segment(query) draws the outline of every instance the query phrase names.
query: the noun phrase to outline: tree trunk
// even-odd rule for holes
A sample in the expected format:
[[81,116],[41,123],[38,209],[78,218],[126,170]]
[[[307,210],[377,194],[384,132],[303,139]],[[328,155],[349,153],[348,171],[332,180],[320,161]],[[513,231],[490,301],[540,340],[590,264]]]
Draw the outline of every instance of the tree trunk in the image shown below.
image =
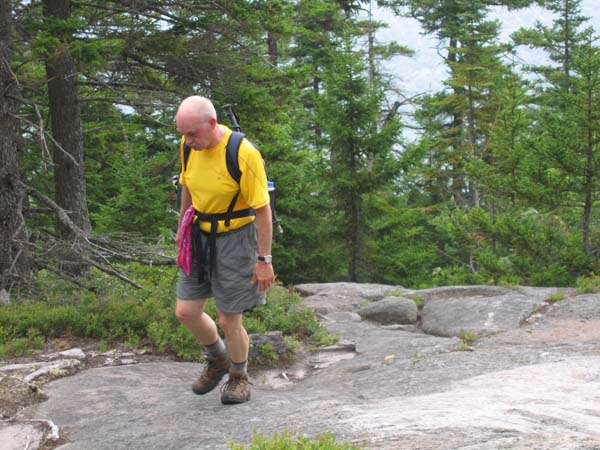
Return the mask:
[[[70,36],[62,36],[62,46],[56,49],[55,53],[49,56],[46,61],[46,70],[48,78],[48,92],[52,133],[55,141],[53,148],[53,159],[55,166],[55,175],[56,203],[68,212],[70,218],[76,225],[87,233],[91,230],[88,214],[85,180],[84,176],[83,139],[80,120],[80,104],[78,95],[77,80],[78,76],[76,62],[69,52],[68,43]],[[46,17],[56,19],[69,19],[71,12],[71,2],[67,0],[44,0],[44,13]],[[58,238],[69,240],[75,237],[70,229],[58,222],[57,227]]]
[[268,50],[269,59],[273,66],[278,66],[279,59],[278,42],[277,38],[269,31],[267,38]]
[[592,256],[592,250],[590,226],[590,221],[592,213],[594,186],[594,154],[595,140],[593,126],[593,96],[590,92],[587,99],[587,153],[585,175],[585,183],[584,204],[581,223],[582,230],[583,246],[584,251],[587,256]]
[[586,192],[585,195],[584,204],[581,223],[582,231],[583,248],[586,255],[591,257],[592,253],[592,247],[590,235],[590,220],[592,209],[592,196],[591,192]]
[[[361,250],[361,235],[360,231],[361,213],[361,196],[357,185],[352,185],[349,190],[350,210],[350,219],[349,242],[350,251],[349,274],[349,278],[351,282],[357,282],[359,277],[359,269]],[[350,169],[352,174],[355,174],[357,170],[357,151],[354,145],[351,143],[351,162]]]
[[16,116],[18,109],[18,105],[15,99],[18,95],[18,82],[11,69],[9,63],[13,46],[11,7],[11,0],[0,0],[0,290],[4,289],[9,290],[14,284],[25,280],[28,276],[31,262],[27,249],[22,243],[27,240],[27,231],[22,213],[22,205],[24,193],[19,187],[18,181],[19,177],[17,161],[17,125]]
[[[451,163],[453,167],[450,182],[450,189],[455,198],[460,205],[467,206],[467,201],[464,197],[466,193],[463,165],[463,155],[452,158],[459,161]],[[448,134],[452,139],[450,144],[452,153],[462,152],[462,137],[464,124],[463,117],[463,111],[452,111],[452,132]],[[458,61],[458,42],[455,38],[450,38],[448,49],[447,61],[453,72],[452,65]],[[454,85],[453,90],[454,95],[458,98],[464,98],[465,94],[465,89]]]
[[359,270],[361,259],[361,240],[360,227],[361,205],[360,194],[356,188],[352,188],[351,193],[351,213],[350,236],[350,240],[349,244],[350,248],[349,280],[352,282],[359,282]]
[[570,90],[571,54],[571,19],[572,13],[570,9],[570,2],[567,0],[564,5],[563,15],[564,27],[564,34],[565,38],[564,45],[564,52],[563,71],[567,85],[566,87]]
[[372,18],[369,10],[369,18],[368,41],[368,71],[369,87],[372,89],[375,85],[376,72],[375,53],[375,27],[372,22]]

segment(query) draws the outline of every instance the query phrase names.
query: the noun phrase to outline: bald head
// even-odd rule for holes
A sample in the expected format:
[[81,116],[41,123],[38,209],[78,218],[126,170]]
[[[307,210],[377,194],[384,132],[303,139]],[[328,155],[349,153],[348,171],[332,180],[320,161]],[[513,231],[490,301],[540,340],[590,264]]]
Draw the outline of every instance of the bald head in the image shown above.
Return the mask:
[[223,133],[217,123],[217,116],[215,108],[210,100],[201,96],[190,96],[183,100],[179,107],[175,118],[178,131],[183,135],[187,144],[191,147],[198,150],[209,148],[217,144],[221,138]]
[[178,109],[176,117],[176,122],[181,117],[192,117],[197,120],[205,122],[212,118],[217,119],[216,111],[211,101],[205,97],[199,96],[190,96],[183,100]]

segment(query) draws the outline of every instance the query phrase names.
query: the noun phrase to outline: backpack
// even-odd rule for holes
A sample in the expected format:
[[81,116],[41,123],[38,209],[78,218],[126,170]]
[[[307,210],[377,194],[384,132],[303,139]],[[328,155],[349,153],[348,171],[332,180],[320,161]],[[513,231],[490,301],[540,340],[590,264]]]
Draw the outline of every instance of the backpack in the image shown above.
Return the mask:
[[[241,143],[245,136],[243,132],[233,131],[230,136],[226,146],[226,164],[229,174],[239,185],[242,173],[239,166],[238,156]],[[225,226],[229,226],[230,219],[254,215],[254,211],[252,208],[236,211],[232,211],[237,201],[240,192],[239,189],[230,202],[227,212],[222,215],[221,219],[225,219]],[[267,176],[268,189],[272,214],[273,225],[281,232],[283,231],[275,214],[275,185],[273,181],[269,179],[268,174],[265,169]],[[187,167],[187,163],[191,149],[187,144],[184,144],[183,169],[185,171]],[[181,187],[178,185],[177,202],[178,211],[180,206],[180,195]],[[263,164],[265,163],[263,158]]]

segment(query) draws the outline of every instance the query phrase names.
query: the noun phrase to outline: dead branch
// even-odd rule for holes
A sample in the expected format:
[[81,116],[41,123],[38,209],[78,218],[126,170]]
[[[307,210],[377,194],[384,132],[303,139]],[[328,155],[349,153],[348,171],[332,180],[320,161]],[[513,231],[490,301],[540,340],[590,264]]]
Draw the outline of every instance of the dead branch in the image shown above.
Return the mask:
[[57,204],[51,199],[35,189],[18,180],[17,182],[28,194],[33,196],[45,205],[55,211],[60,222],[67,227],[76,235],[82,238],[87,242],[88,240],[87,234],[71,220],[66,211]]
[[143,287],[137,283],[131,280],[117,270],[103,266],[100,264],[96,263],[93,259],[89,258],[83,258],[83,261],[95,267],[99,270],[103,272],[116,277],[137,288],[142,289]]
[[31,247],[33,251],[37,256],[38,265],[52,271],[64,279],[89,290],[89,286],[84,286],[73,277],[58,269],[49,269],[55,265],[62,266],[78,264],[84,264],[94,267],[102,272],[118,278],[123,281],[137,288],[143,287],[128,277],[112,263],[116,261],[135,262],[152,266],[160,266],[175,265],[175,258],[157,250],[138,236],[122,233],[116,233],[98,236],[91,236],[74,223],[65,210],[45,195],[34,188],[18,180],[18,183],[26,192],[52,211],[56,212],[58,221],[69,229],[76,239],[65,241],[48,233],[41,235],[25,244]]
[[68,274],[63,271],[58,270],[49,265],[42,265],[43,268],[74,284],[78,286],[91,292],[97,292],[96,287],[87,285],[81,282],[76,278]]
[[17,119],[25,122],[31,126],[39,130],[40,136],[40,144],[42,148],[42,159],[44,159],[44,156],[49,156],[49,150],[48,145],[46,140],[46,136],[50,139],[57,148],[64,153],[67,157],[71,159],[75,166],[79,166],[79,164],[72,155],[65,150],[59,142],[55,140],[51,134],[45,131],[43,123],[43,119],[37,108],[39,108],[35,104],[36,114],[40,122],[39,125],[22,116],[18,115],[11,115]]
[[154,266],[166,266],[175,264],[174,258],[168,256],[160,253],[155,255],[163,259],[147,259],[142,257],[129,254],[121,250],[121,251],[111,249],[106,246],[101,246],[97,244],[97,241],[94,237],[90,242],[95,247],[109,257],[120,260],[140,263],[145,265]]

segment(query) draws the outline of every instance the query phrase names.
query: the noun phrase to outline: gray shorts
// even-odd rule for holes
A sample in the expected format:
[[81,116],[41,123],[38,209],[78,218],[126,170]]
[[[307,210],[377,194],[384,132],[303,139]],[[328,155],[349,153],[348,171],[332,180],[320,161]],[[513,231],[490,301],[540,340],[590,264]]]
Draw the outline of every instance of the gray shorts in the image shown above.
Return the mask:
[[[218,310],[227,314],[239,314],[258,306],[266,303],[266,297],[264,292],[259,292],[258,285],[251,282],[254,267],[257,260],[257,235],[256,224],[253,222],[243,227],[217,236],[216,241],[216,260],[211,279],[203,282],[198,282],[198,265],[194,261],[191,274],[187,276],[180,268],[176,294],[179,300],[203,300],[211,297],[215,298]],[[202,245],[205,246],[207,237],[202,234]]]

